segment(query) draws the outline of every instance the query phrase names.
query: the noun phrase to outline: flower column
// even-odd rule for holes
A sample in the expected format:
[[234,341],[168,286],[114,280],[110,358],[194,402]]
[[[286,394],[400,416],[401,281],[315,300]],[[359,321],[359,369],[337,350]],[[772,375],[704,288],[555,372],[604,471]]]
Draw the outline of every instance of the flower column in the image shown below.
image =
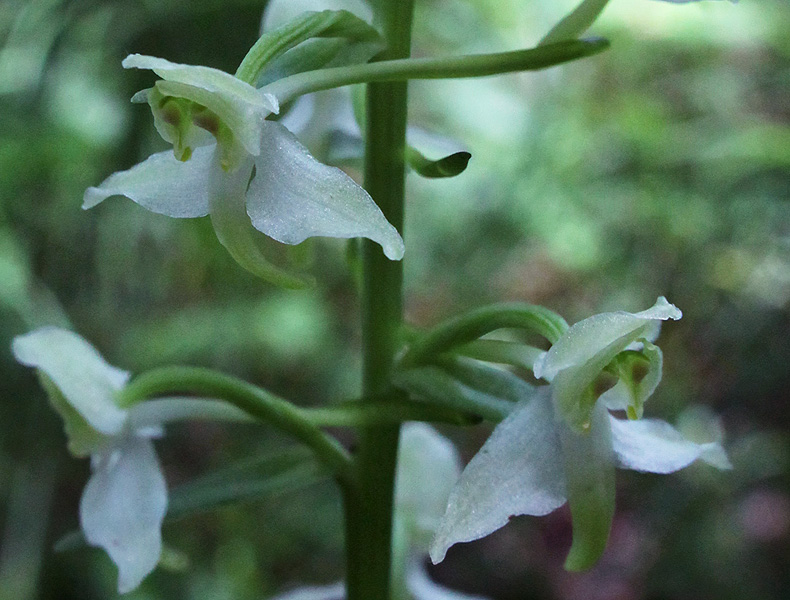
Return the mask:
[[[390,576],[393,490],[399,430],[398,425],[361,429],[358,446],[359,490],[346,492],[347,599],[354,600],[390,598]],[[403,227],[405,162],[404,155],[407,110],[407,83],[368,83],[364,185],[388,220],[402,233]],[[371,399],[388,387],[402,319],[402,262],[388,261],[379,248],[363,241],[364,271],[363,311],[364,363],[363,384],[365,397]],[[382,60],[408,57],[410,52],[413,0],[381,0],[377,5],[376,18],[383,32],[388,48],[378,58]]]

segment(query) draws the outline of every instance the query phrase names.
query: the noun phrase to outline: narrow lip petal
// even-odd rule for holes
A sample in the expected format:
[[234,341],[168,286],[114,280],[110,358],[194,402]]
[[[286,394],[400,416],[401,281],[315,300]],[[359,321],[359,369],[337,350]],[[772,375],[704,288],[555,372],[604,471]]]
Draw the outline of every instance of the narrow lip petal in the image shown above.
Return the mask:
[[395,501],[396,511],[416,530],[410,532],[413,544],[425,537],[430,539],[444,514],[449,496],[461,473],[461,461],[457,450],[451,442],[427,423],[410,422],[404,424],[401,430],[398,451],[398,465],[395,484]]
[[676,320],[682,317],[681,311],[667,301],[662,295],[651,308],[635,314],[623,311],[603,313],[589,317],[572,325],[546,354],[536,360],[534,368],[534,376],[551,381],[560,370],[585,363],[602,351],[607,350],[614,356],[619,350],[624,349],[634,340],[652,331],[653,323],[669,319]]
[[614,515],[615,501],[615,456],[613,452],[611,430],[606,408],[600,403],[595,406],[591,416],[591,426],[589,432],[579,433],[562,424],[558,426],[561,442],[568,499],[572,517],[573,533],[572,545],[565,562],[565,568],[572,571],[586,570],[596,563],[606,547]]
[[120,432],[129,414],[114,403],[114,395],[125,386],[130,374],[107,363],[94,347],[77,334],[57,327],[44,327],[13,339],[11,350],[19,363],[42,370],[52,380],[75,410],[97,431],[106,435],[114,435]]

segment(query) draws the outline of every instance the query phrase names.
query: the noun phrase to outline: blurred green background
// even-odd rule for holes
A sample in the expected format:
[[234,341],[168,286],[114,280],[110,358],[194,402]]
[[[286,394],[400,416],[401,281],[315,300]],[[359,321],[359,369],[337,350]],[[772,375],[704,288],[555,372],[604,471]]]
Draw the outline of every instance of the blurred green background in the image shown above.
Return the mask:
[[[544,519],[520,518],[487,539],[454,548],[431,574],[444,584],[497,599],[780,599],[790,597],[790,313],[790,4],[785,0],[748,0],[679,6],[646,0],[614,0],[590,33],[611,38],[612,50],[591,59],[541,73],[478,80],[413,83],[410,109],[413,125],[456,139],[474,155],[467,171],[453,180],[408,179],[406,302],[409,321],[422,326],[487,302],[518,299],[547,305],[573,321],[609,309],[642,310],[665,294],[685,315],[662,332],[665,378],[647,413],[692,425],[718,414],[735,470],[722,474],[698,465],[670,478],[619,472],[617,513],[609,550],[592,572],[572,576],[560,568],[570,537],[569,517],[563,509]],[[116,198],[87,213],[80,210],[83,189],[163,148],[145,108],[128,103],[133,93],[154,81],[150,73],[121,70],[121,59],[132,51],[232,71],[257,37],[263,0],[0,0],[0,579],[0,600],[114,598],[115,568],[100,550],[53,553],[52,543],[77,525],[77,503],[90,467],[67,456],[61,425],[30,373],[11,359],[10,338],[40,324],[70,324],[99,348],[111,363],[136,372],[164,364],[192,364],[224,369],[306,405],[354,397],[359,383],[358,296],[341,241],[315,241],[319,287],[305,292],[284,292],[261,284],[230,262],[206,219],[173,221]],[[129,599],[263,599],[296,582],[333,582],[343,572],[339,500],[331,485],[323,484],[180,520],[164,528],[170,569],[159,569]],[[533,45],[574,2],[568,0],[418,0],[414,54],[428,56],[504,50]],[[290,443],[269,431],[206,424],[174,427],[158,448],[171,488],[221,464]],[[491,429],[483,425],[468,430],[446,429],[469,459]]]

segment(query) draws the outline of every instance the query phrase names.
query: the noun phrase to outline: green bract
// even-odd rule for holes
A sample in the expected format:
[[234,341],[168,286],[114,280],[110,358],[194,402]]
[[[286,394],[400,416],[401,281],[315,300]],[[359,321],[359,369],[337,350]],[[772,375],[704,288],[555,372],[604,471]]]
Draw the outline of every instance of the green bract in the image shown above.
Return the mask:
[[640,417],[643,403],[655,389],[661,377],[661,352],[651,342],[656,338],[661,320],[681,318],[680,311],[661,297],[651,309],[637,313],[618,312],[596,315],[571,326],[534,364],[535,376],[551,382],[515,406],[465,469],[448,502],[448,508],[430,551],[434,563],[442,560],[448,548],[455,543],[478,539],[505,525],[513,515],[545,515],[569,501],[573,522],[573,544],[565,566],[574,571],[590,567],[605,549],[614,510],[614,466],[647,472],[672,473],[700,459],[722,469],[730,466],[722,447],[715,442],[698,444],[687,440],[667,423],[659,420],[623,420],[610,414],[607,409],[627,409],[630,418]]
[[154,212],[177,218],[190,218],[210,215],[218,238],[241,266],[261,277],[278,284],[294,287],[305,284],[304,279],[275,267],[264,258],[255,241],[253,228],[280,242],[293,245],[315,236],[345,238],[366,237],[380,244],[388,258],[398,261],[404,254],[403,240],[366,192],[341,170],[318,163],[285,127],[265,118],[278,110],[277,99],[224,72],[206,67],[176,64],[156,57],[131,55],[122,62],[125,68],[151,69],[164,79],[150,89],[137,94],[134,99],[150,102],[158,131],[174,145],[174,152],[160,152],[128,170],[115,173],[98,186],[85,191],[83,208],[91,208],[112,195],[123,195]]

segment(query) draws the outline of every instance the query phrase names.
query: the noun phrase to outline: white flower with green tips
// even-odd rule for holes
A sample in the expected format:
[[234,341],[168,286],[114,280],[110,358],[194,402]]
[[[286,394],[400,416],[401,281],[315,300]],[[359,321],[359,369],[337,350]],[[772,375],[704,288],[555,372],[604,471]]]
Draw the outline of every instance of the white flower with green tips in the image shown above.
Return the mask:
[[105,549],[119,569],[118,589],[121,594],[134,589],[157,565],[161,552],[161,526],[167,507],[166,485],[151,439],[159,435],[162,429],[143,419],[136,419],[133,410],[124,410],[117,405],[115,399],[128,380],[130,374],[106,363],[96,350],[76,333],[48,326],[15,338],[12,347],[14,355],[21,364],[38,369],[53,404],[64,420],[70,451],[78,457],[91,457],[92,474],[80,500],[80,524],[88,544]]
[[[719,443],[693,443],[666,422],[653,419],[640,420],[643,402],[654,391],[661,377],[662,355],[652,342],[656,339],[661,321],[681,318],[681,311],[661,297],[653,307],[640,313],[615,312],[596,315],[573,325],[534,365],[535,376],[551,383],[521,403],[502,421],[465,469],[448,502],[447,510],[431,547],[432,561],[441,561],[452,544],[479,539],[504,526],[513,515],[546,515],[569,501],[573,523],[573,544],[565,566],[574,571],[590,567],[604,550],[613,518],[615,494],[615,467],[665,474],[684,468],[699,459],[721,469],[731,468]],[[609,414],[609,409],[627,409],[628,421]]]
[[218,238],[240,265],[264,279],[292,287],[304,283],[299,277],[271,265],[263,257],[255,241],[253,228],[284,244],[298,244],[310,237],[368,238],[380,244],[388,258],[398,261],[404,254],[403,240],[367,193],[341,170],[318,163],[285,127],[266,118],[280,109],[276,98],[223,71],[207,67],[176,64],[160,58],[132,54],[123,61],[124,68],[150,69],[162,78],[151,88],[138,93],[133,100],[148,102],[154,114],[156,127],[164,139],[173,144],[173,151],[157,153],[128,170],[115,173],[98,186],[85,191],[83,208],[91,208],[113,195],[125,196],[151,211],[180,219],[210,216]]

